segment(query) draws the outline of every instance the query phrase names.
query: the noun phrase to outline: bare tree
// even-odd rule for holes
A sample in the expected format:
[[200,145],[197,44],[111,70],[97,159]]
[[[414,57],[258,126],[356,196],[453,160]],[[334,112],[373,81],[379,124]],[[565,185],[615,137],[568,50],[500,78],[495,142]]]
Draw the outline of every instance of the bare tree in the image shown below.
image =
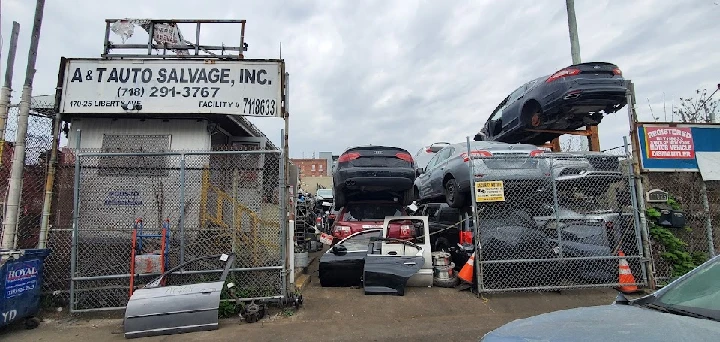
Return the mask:
[[720,100],[713,100],[711,96],[709,96],[706,89],[698,89],[696,92],[696,97],[690,98],[680,98],[680,104],[673,109],[673,118],[678,117],[681,122],[690,123],[710,123],[712,117],[716,117],[719,112],[720,106]]

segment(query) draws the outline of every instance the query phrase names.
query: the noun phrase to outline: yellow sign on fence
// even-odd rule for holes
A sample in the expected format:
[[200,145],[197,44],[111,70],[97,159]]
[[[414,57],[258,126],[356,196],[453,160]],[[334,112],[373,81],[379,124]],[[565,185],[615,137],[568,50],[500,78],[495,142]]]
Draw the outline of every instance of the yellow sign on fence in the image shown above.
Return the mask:
[[476,202],[505,202],[504,186],[502,181],[484,181],[482,182],[475,182],[475,190]]

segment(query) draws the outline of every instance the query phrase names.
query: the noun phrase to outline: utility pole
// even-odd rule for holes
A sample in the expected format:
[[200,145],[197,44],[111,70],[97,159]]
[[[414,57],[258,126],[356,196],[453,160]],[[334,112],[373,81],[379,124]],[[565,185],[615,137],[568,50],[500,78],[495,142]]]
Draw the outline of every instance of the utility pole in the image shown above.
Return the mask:
[[571,50],[572,60],[573,64],[577,64],[581,63],[579,41],[577,29],[577,24],[574,6],[574,0],[566,0],[566,5],[568,18],[568,22],[569,34],[571,45]]
[[[572,64],[581,64],[579,37],[577,27],[577,23],[574,6],[574,0],[566,0],[566,7],[568,19],[569,38],[570,38],[571,48]],[[592,151],[600,151],[600,146],[598,132],[598,127],[595,125],[586,127],[589,150]],[[553,146],[559,146],[559,138],[555,138],[558,140],[553,140]]]
[[19,35],[20,24],[14,21],[13,24],[7,60],[5,74],[4,84],[2,88],[0,88],[0,143],[3,143],[0,147],[0,164],[2,164],[2,154],[5,143],[5,132],[7,121],[11,95],[14,64],[17,48],[17,43]]
[[3,219],[3,225],[2,248],[7,249],[14,249],[16,246],[16,235],[22,189],[23,175],[26,151],[26,139],[28,124],[33,80],[34,80],[36,60],[44,9],[45,0],[37,0],[26,71],[26,76],[20,101],[18,118],[17,131],[10,178],[9,184],[7,209]]

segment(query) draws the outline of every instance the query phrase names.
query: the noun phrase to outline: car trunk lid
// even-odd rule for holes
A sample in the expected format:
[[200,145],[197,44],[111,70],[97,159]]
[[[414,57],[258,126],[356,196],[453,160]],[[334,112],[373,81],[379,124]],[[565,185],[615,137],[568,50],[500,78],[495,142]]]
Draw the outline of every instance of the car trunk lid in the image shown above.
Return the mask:
[[366,147],[359,147],[349,150],[344,154],[353,154],[354,158],[349,161],[353,167],[410,167],[412,164],[412,157],[408,152],[402,149],[398,148],[379,146],[368,146]]

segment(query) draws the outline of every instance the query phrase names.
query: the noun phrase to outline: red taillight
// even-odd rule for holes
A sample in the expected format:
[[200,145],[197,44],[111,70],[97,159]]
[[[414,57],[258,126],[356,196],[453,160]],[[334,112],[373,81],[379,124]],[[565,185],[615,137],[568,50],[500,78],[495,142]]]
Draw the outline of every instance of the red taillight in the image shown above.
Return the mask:
[[433,151],[429,146],[426,150],[426,153],[433,153]]
[[618,68],[614,68],[613,70],[613,74],[615,75],[622,76],[622,71]]
[[579,74],[581,72],[579,69],[573,68],[566,68],[558,71],[549,77],[546,81],[546,83],[549,83],[561,78],[565,77],[572,76]]
[[469,231],[460,231],[459,234],[459,242],[461,245],[468,244],[472,244],[472,239],[473,233]]
[[402,153],[396,153],[395,156],[400,159],[411,163],[413,162],[413,159],[411,155],[407,153]]
[[356,159],[360,157],[360,154],[356,152],[349,152],[351,153],[346,153],[342,155],[338,158],[338,163],[344,162],[348,162]]
[[[475,151],[471,151],[471,154],[473,158],[480,157],[492,157],[492,153],[488,151],[482,150],[477,150]],[[468,162],[469,160],[467,153],[465,153],[465,152],[461,154],[462,159],[463,157],[464,162]]]
[[530,154],[531,157],[535,157],[543,155],[546,152],[543,150],[533,150],[535,151],[531,151]]

